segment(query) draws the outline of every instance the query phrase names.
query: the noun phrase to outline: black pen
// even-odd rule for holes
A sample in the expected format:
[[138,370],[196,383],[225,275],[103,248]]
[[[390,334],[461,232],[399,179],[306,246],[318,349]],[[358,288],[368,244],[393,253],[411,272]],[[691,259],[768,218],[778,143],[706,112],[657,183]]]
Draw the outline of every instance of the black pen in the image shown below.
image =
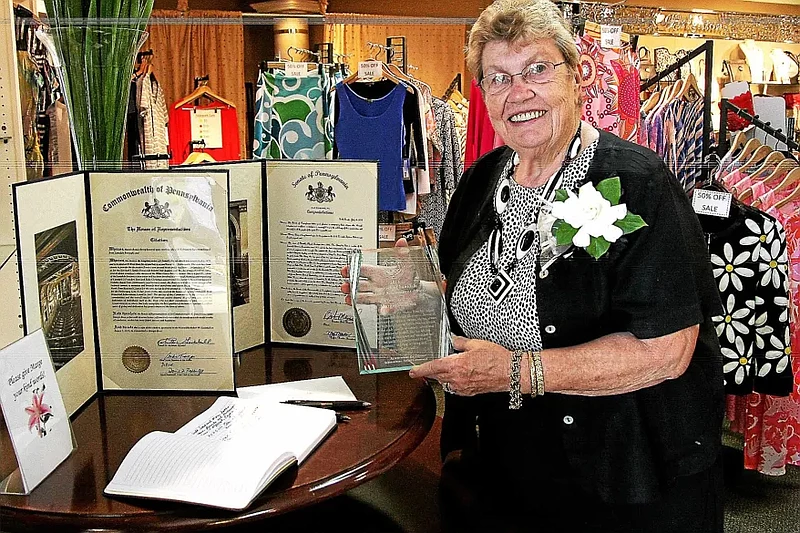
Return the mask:
[[349,422],[351,419],[350,417],[341,413],[337,412],[335,414],[337,423],[345,422]]
[[352,400],[354,401],[326,401],[304,400],[286,400],[280,403],[295,405],[342,410],[363,410],[371,408],[371,403],[364,401]]

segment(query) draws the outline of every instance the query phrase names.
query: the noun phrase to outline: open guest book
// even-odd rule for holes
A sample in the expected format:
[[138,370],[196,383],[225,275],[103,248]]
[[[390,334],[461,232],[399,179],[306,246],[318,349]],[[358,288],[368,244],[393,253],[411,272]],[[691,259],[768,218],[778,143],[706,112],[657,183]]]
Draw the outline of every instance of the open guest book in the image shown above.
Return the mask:
[[105,489],[104,494],[176,501],[235,510],[245,509],[282,473],[293,465],[302,463],[336,426],[336,413],[330,410],[221,396],[211,407],[174,433],[153,431],[138,441],[125,457],[113,478]]

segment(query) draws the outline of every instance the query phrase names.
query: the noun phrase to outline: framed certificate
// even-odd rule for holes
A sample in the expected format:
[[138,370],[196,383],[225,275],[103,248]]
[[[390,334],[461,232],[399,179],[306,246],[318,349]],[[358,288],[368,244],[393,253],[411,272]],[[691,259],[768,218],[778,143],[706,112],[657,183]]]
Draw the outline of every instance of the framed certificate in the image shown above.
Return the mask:
[[[230,176],[230,184],[228,218],[231,263],[230,268],[231,302],[233,310],[234,330],[234,349],[236,353],[265,343],[264,234],[263,182],[264,178],[264,161],[240,161],[232,162],[192,165],[192,169],[227,170]],[[175,167],[186,169],[190,167]]]
[[50,349],[67,409],[72,413],[100,388],[134,390],[233,390],[233,364],[228,217],[228,171],[165,171],[142,172],[82,173],[16,185],[14,189],[20,250],[19,266],[26,333],[42,327]]
[[340,288],[342,281],[341,268],[347,264],[351,253],[360,249],[377,247],[377,210],[378,166],[376,162],[352,161],[291,161],[267,160],[266,166],[268,230],[270,334],[271,341],[354,348],[355,344],[352,309],[345,304]]

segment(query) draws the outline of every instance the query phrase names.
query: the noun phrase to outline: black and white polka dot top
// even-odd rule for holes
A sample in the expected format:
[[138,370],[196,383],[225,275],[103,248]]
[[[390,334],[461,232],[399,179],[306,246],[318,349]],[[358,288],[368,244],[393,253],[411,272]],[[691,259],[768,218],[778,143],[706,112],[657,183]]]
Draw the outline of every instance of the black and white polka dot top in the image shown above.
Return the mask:
[[[526,349],[541,350],[542,346],[536,300],[536,262],[539,255],[539,237],[536,233],[531,251],[522,258],[510,274],[516,285],[505,299],[497,304],[486,290],[493,277],[490,267],[488,242],[484,243],[472,256],[453,290],[451,305],[453,314],[467,337],[491,341],[510,349]],[[520,185],[511,179],[510,196],[507,207],[500,217],[502,224],[502,251],[500,265],[505,270],[515,256],[517,240],[523,229],[533,222],[541,207],[544,186],[532,188]],[[562,188],[573,190],[584,180],[594,156],[597,143],[595,139],[565,168]],[[509,160],[498,183],[513,174],[517,158],[515,153]]]

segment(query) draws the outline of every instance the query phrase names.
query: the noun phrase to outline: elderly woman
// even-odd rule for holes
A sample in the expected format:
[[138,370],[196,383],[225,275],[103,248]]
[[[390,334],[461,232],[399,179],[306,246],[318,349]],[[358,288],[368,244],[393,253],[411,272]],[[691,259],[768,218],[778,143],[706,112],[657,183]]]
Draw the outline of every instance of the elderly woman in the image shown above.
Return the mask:
[[[723,401],[720,351],[710,319],[720,308],[701,229],[682,188],[654,153],[581,122],[579,56],[569,27],[549,0],[497,0],[483,12],[471,30],[466,62],[480,85],[493,127],[508,145],[487,154],[465,173],[452,199],[439,244],[440,267],[447,280],[446,296],[457,354],[412,368],[410,376],[437,379],[447,391],[441,447],[446,473],[459,471],[483,492],[461,516],[476,529],[493,532],[510,523],[528,531],[722,532],[720,445]],[[491,518],[488,525],[475,520],[476,511]]]

